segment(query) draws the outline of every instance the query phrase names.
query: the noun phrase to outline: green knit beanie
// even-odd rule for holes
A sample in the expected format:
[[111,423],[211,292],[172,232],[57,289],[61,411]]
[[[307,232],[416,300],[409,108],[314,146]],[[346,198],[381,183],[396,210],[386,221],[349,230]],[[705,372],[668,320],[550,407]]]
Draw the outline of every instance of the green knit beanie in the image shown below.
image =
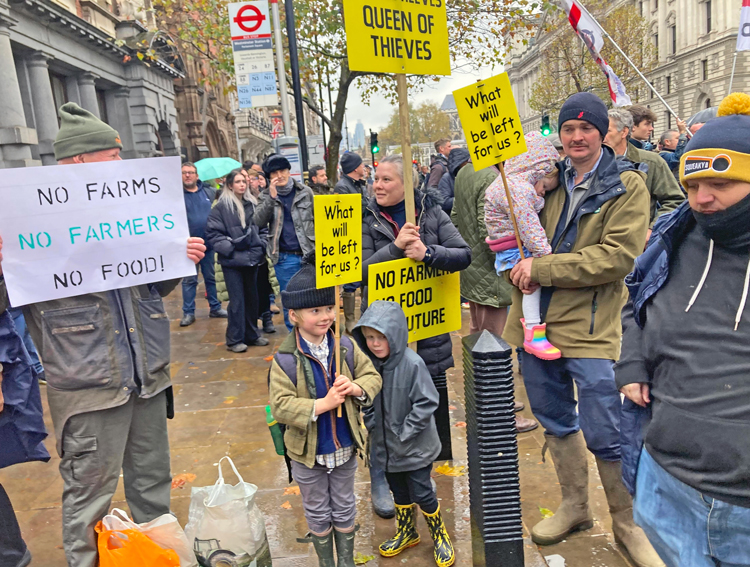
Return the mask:
[[122,144],[118,132],[91,113],[74,103],[70,102],[60,107],[59,114],[61,121],[60,128],[54,143],[55,159],[59,160],[87,153],[116,148],[122,149]]

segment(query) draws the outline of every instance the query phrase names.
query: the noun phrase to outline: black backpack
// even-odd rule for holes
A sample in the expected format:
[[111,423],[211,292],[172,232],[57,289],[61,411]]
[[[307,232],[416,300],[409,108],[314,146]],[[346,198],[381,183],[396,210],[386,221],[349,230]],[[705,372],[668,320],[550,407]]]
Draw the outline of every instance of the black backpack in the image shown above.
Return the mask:
[[[274,359],[296,388],[297,385],[297,359],[295,355],[291,353],[282,353],[278,352],[274,355]],[[345,362],[349,368],[350,372],[354,373],[354,346],[350,338],[343,335],[340,339],[340,346],[346,348]],[[293,482],[291,466],[291,461],[288,456],[286,450],[286,446],[284,446],[284,458],[287,466],[289,477],[289,482]],[[285,432],[286,426],[279,422],[278,424],[283,436]],[[270,369],[269,367],[268,382],[270,388]]]

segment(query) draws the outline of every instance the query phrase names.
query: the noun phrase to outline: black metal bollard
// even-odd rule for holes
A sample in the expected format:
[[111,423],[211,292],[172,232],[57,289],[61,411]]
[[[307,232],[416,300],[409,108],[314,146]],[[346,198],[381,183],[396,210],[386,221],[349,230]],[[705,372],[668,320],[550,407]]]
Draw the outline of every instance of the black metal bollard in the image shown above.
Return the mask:
[[478,567],[524,567],[524,556],[520,498],[519,466],[514,411],[514,390],[511,355],[512,348],[500,338],[486,331],[463,338],[463,359],[467,432],[473,564]]

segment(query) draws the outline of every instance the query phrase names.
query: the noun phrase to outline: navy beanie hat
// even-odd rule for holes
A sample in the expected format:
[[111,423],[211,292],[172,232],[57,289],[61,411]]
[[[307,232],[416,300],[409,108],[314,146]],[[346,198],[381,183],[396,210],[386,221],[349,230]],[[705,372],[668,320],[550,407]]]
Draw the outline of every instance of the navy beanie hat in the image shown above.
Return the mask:
[[604,138],[609,130],[609,120],[608,111],[602,100],[597,96],[588,92],[579,92],[569,97],[563,105],[560,111],[558,121],[558,129],[562,128],[564,122],[575,119],[587,121],[596,127]]
[[263,172],[266,177],[269,178],[271,173],[277,171],[286,169],[291,170],[291,164],[284,156],[277,154],[273,154],[267,157],[262,166]]
[[746,182],[750,182],[750,136],[750,95],[743,93],[732,93],[723,100],[718,108],[717,117],[709,120],[695,133],[686,146],[680,164],[680,182],[685,186],[685,180],[716,177]]
[[303,309],[335,305],[335,287],[316,289],[316,278],[315,257],[314,253],[309,253],[304,257],[300,270],[290,279],[285,291],[280,292],[284,309]]
[[341,158],[340,163],[342,170],[344,174],[349,174],[362,164],[363,162],[362,158],[357,154],[353,152],[346,152]]

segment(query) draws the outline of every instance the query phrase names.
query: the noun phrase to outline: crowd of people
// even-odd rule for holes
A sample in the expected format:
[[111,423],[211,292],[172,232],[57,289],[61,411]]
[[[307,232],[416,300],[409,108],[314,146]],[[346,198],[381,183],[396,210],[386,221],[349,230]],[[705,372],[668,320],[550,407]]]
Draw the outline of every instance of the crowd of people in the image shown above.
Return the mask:
[[[368,271],[373,265],[406,257],[447,272],[461,272],[461,301],[468,307],[471,333],[488,330],[515,346],[532,412],[541,425],[563,496],[557,511],[530,528],[533,542],[549,546],[592,526],[587,451],[593,453],[609,507],[614,535],[638,567],[750,565],[750,460],[745,433],[750,432],[747,301],[750,245],[750,95],[731,94],[708,123],[665,131],[652,146],[655,115],[643,106],[609,110],[593,93],[576,93],[561,106],[556,136],[526,133],[527,152],[506,162],[508,193],[497,166],[475,171],[468,151],[440,138],[431,167],[414,165],[416,219],[407,219],[403,159],[397,154],[381,159],[373,176],[359,155],[349,151],[340,158],[341,176],[334,185],[321,165],[309,169],[309,185],[293,179],[289,161],[277,153],[227,173],[217,191],[188,161],[181,168],[189,231],[185,254],[196,264],[196,276],[182,279],[183,328],[195,323],[197,274],[203,274],[210,318],[226,318],[226,347],[235,354],[267,344],[279,298],[287,333],[271,363],[269,393],[273,417],[285,426],[284,441],[293,476],[300,487],[309,533],[322,567],[354,567],[355,518],[354,476],[359,456],[368,456],[373,509],[379,516],[396,519],[397,533],[378,547],[389,558],[420,542],[415,519],[418,506],[427,520],[438,567],[450,567],[456,558],[430,475],[433,462],[452,459],[446,373],[454,364],[449,333],[419,341],[415,352],[407,348],[408,327],[400,305],[386,301],[368,302]],[[23,443],[0,438],[0,466],[49,458],[41,443],[45,435],[38,382],[45,379],[63,482],[63,546],[70,566],[93,567],[97,564],[95,524],[107,513],[121,472],[133,520],[143,523],[170,511],[170,475],[166,420],[175,414],[169,371],[169,323],[161,300],[181,282],[175,280],[12,308],[2,275],[0,239],[0,380],[0,419],[23,419]],[[334,288],[317,289],[314,262],[314,195],[361,194],[363,281],[343,287],[344,335],[338,369],[332,328],[338,321]],[[54,147],[59,164],[118,160],[122,148],[117,131],[70,102],[60,108],[61,126]],[[23,566],[31,561],[7,496],[0,486],[0,556]],[[517,418],[518,432],[535,429],[536,421]],[[361,289],[360,314],[356,312],[356,290]]]

